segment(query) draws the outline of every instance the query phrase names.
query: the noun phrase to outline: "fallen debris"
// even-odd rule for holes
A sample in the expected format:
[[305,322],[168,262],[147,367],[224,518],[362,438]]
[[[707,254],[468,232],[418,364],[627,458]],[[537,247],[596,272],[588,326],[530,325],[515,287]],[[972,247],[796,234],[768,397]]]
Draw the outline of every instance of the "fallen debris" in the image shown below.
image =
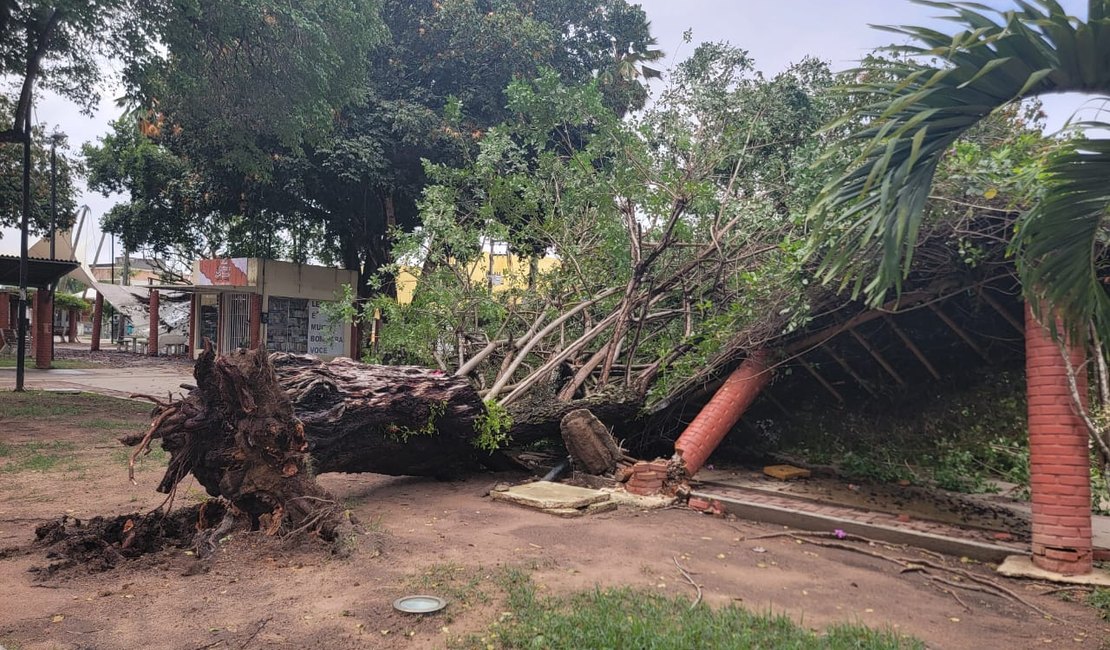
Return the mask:
[[550,514],[566,518],[570,518],[616,510],[618,503],[611,492],[546,481],[536,481],[512,487],[500,486],[490,491],[490,497],[496,500],[532,508]]
[[771,465],[763,468],[763,473],[767,476],[784,481],[794,480],[804,478],[808,478],[812,475],[810,470],[788,465]]

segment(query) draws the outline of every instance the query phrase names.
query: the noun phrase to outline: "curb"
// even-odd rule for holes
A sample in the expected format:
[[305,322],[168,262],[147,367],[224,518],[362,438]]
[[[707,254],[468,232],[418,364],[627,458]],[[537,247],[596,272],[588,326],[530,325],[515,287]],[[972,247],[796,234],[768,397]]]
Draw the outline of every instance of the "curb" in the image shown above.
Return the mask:
[[699,491],[691,492],[690,498],[718,504],[718,509],[741,518],[806,530],[823,531],[842,530],[850,534],[868,537],[890,543],[911,545],[953,556],[963,556],[983,562],[999,563],[1007,557],[1022,552],[1017,548],[943,536],[876,524],[863,523],[812,513],[796,511],[772,505],[748,503],[736,499]]

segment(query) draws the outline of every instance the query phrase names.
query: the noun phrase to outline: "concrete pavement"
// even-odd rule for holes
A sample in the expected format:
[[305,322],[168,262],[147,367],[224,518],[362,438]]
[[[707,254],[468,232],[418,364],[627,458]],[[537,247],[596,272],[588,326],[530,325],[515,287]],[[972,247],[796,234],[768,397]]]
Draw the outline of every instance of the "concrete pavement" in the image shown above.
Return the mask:
[[[183,383],[193,383],[190,366],[164,366],[140,367],[71,369],[57,369],[43,370],[28,368],[25,377],[25,387],[34,390],[78,390],[119,397],[128,397],[136,392],[163,398],[170,392],[176,394],[187,392],[179,386]],[[0,368],[0,390],[11,390],[15,385],[15,368]]]

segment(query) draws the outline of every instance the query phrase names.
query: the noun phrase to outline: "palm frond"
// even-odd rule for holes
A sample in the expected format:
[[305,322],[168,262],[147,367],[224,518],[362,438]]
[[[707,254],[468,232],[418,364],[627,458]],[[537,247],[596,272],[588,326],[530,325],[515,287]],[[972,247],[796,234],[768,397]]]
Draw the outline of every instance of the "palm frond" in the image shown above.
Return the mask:
[[[860,108],[837,125],[856,123],[863,125],[828,155],[854,157],[846,171],[823,190],[810,213],[814,236],[810,254],[819,258],[818,272],[823,281],[836,283],[879,304],[891,287],[897,290],[910,267],[926,201],[939,161],[959,137],[997,109],[1028,96],[1065,91],[1106,92],[1110,86],[1110,0],[1091,0],[1091,18],[1086,24],[1069,17],[1054,0],[1018,1],[1018,10],[1000,11],[972,2],[918,2],[949,12],[945,16],[965,28],[953,35],[922,27],[904,26],[887,29],[912,38],[915,43],[887,49],[895,61],[856,71],[858,82],[843,90]],[[1054,276],[1050,266],[1045,279]]]
[[[1110,139],[1093,139],[1079,141],[1055,154],[1048,160],[1044,174],[1046,185],[1045,197],[1020,222],[1015,243],[1020,275],[1025,288],[1036,287],[1035,291],[1026,291],[1027,298],[1038,317],[1044,315],[1046,302],[1076,338],[1083,339],[1082,324],[1093,322],[1102,340],[1110,340],[1110,299],[1100,277],[1099,263],[1106,240],[1100,236],[1110,204]],[[1053,319],[1040,319],[1054,327]]]

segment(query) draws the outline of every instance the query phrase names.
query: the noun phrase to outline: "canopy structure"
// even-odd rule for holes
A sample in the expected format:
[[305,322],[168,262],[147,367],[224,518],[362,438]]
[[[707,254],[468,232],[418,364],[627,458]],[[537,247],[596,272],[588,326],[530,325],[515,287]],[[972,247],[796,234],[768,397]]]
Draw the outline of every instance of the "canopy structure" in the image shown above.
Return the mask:
[[[34,257],[27,260],[28,268],[27,285],[31,287],[44,288],[70,273],[79,268],[79,263],[75,261],[45,259]],[[18,256],[8,255],[0,255],[0,285],[19,286],[19,270],[20,260]]]

